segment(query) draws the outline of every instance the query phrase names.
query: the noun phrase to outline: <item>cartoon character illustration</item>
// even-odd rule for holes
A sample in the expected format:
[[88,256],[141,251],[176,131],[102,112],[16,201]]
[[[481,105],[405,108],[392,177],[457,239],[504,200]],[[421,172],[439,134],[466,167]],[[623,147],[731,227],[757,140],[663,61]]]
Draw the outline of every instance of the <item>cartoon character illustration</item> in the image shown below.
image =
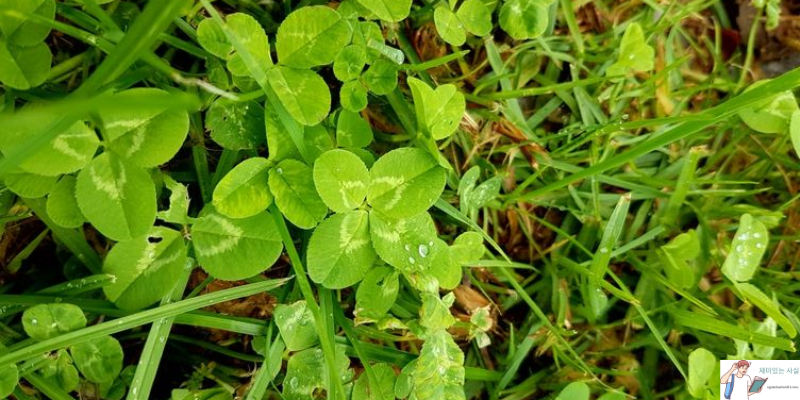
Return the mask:
[[[751,394],[760,393],[763,388],[763,382],[759,383],[755,389],[753,379],[746,374],[750,364],[748,361],[742,360],[734,363],[731,367],[721,378],[721,384],[726,385],[721,392],[723,399],[730,400],[747,400]],[[764,378],[758,378],[759,381],[764,381]]]

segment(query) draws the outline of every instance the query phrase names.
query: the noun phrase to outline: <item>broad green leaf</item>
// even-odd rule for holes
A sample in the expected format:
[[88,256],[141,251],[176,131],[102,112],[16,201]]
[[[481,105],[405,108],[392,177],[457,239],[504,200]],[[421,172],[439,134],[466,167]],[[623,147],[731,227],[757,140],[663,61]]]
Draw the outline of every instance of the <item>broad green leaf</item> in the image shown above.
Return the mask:
[[334,141],[330,131],[328,129],[324,124],[321,123],[316,125],[304,127],[303,138],[309,160],[312,166],[316,159],[324,153],[335,148]]
[[414,359],[402,368],[399,376],[397,377],[395,385],[395,397],[402,399],[409,397],[413,388],[413,376],[417,366],[418,359]]
[[370,385],[367,372],[362,373],[356,381],[353,390],[351,400],[394,400],[394,388],[396,376],[393,368],[387,364],[379,363],[371,366],[372,371],[377,381],[375,388]]
[[734,283],[737,290],[741,291],[744,296],[744,300],[751,302],[773,319],[781,326],[790,338],[794,338],[797,334],[797,330],[788,318],[781,312],[778,304],[756,287],[748,283]]
[[65,349],[56,351],[56,359],[49,359],[40,371],[43,376],[55,382],[66,392],[70,392],[76,389],[81,381],[77,369],[74,367],[72,359]]
[[299,68],[308,68],[332,63],[341,50],[351,41],[352,29],[349,23],[335,10],[326,6],[308,6],[298,8],[286,17],[278,29],[276,42],[276,46],[279,62],[283,65]]
[[434,293],[420,292],[420,298],[422,305],[419,312],[420,316],[419,323],[422,326],[430,331],[444,331],[455,323],[456,319],[451,315],[449,310],[454,301],[454,295],[451,293],[440,299],[438,292],[434,290]]
[[15,364],[11,364],[0,367],[0,398],[5,398],[10,395],[11,395],[18,383],[19,379],[19,375],[17,367]]
[[556,398],[556,400],[589,400],[590,395],[590,391],[589,386],[582,382],[572,382],[565,387],[559,394]]
[[164,175],[164,181],[168,190],[170,191],[169,202],[169,208],[165,211],[158,211],[158,218],[168,222],[186,225],[191,221],[188,215],[189,200],[187,187],[177,182],[168,175]]
[[384,44],[385,40],[380,26],[375,21],[356,21],[354,25],[352,44],[367,49],[367,64],[371,64],[381,57],[381,53],[367,44],[372,43]]
[[[784,133],[789,129],[793,114],[800,110],[795,97],[791,91],[783,91],[773,96],[739,112],[739,115],[743,122],[755,131],[763,133]],[[768,80],[761,80],[750,86],[744,93],[770,81]]]
[[485,247],[483,244],[483,238],[479,233],[470,231],[463,233],[456,238],[450,249],[452,255],[456,262],[462,265],[480,260],[483,256],[485,252]]
[[[71,173],[79,170],[88,164],[92,159],[99,145],[99,141],[95,132],[89,129],[84,123],[79,121],[69,127],[19,165],[22,170],[39,175],[54,176]],[[30,140],[30,126],[13,120],[4,124],[2,129],[3,133],[0,137],[0,150],[7,155],[18,151],[18,147],[23,146]],[[43,117],[40,121],[41,125],[45,126],[55,121],[59,115],[54,114]]]
[[395,301],[399,291],[399,286],[398,273],[391,268],[383,266],[370,269],[356,291],[356,307],[354,314],[359,318],[376,319],[384,317],[389,311]]
[[[627,399],[626,395],[622,393],[612,392],[606,392],[596,399],[599,400],[625,400]],[[714,399],[705,399],[708,400],[716,400]]]
[[423,213],[409,219],[393,220],[373,210],[370,213],[370,233],[373,246],[382,260],[405,273],[414,273],[428,271],[434,262],[438,260],[438,253],[446,248],[446,244],[437,238],[435,226],[431,217],[428,213]]
[[361,159],[368,168],[371,168],[376,160],[374,153],[371,152],[371,150],[364,148],[349,148],[348,150],[353,153]]
[[[233,34],[237,36],[249,53],[265,70],[272,62],[270,57],[268,40],[263,28],[252,16],[242,13],[236,13],[226,16],[226,22],[227,26]],[[199,43],[208,51],[218,57],[228,61],[227,66],[232,74],[238,76],[249,76],[249,71],[241,57],[228,40],[223,30],[215,20],[209,18],[202,21],[198,26],[197,33]]]
[[495,176],[486,180],[469,192],[469,205],[475,209],[483,207],[490,201],[496,198],[499,194],[503,179],[501,176]]
[[118,376],[122,369],[122,364],[124,355],[120,343],[114,338],[110,336],[103,336],[98,338],[81,342],[70,347],[70,352],[77,368],[86,379],[94,383],[106,383],[111,382]]
[[[329,369],[325,361],[322,349],[318,347],[304,350],[293,354],[287,363],[287,371],[283,383],[283,399],[288,400],[307,400],[313,398],[312,394],[316,391],[325,390],[329,377]],[[349,369],[350,361],[345,354],[343,347],[335,346],[335,370],[341,373],[340,379],[345,382],[351,379],[353,372]]]
[[288,158],[301,159],[301,156],[290,135],[282,123],[273,107],[265,107],[265,119],[267,142],[267,146],[269,153],[269,160],[276,163]]
[[362,280],[366,273],[372,266],[376,258],[376,253],[370,243],[369,216],[367,212],[362,210],[358,210],[340,214],[333,215],[321,223],[315,230],[309,242],[307,252],[309,275],[313,281],[331,289],[339,289],[349,287]]
[[41,304],[28,308],[23,312],[22,323],[26,334],[35,340],[40,341],[46,340],[63,334],[77,330],[86,327],[87,321],[83,312],[79,307],[73,304],[63,303],[54,303],[52,304]]
[[390,93],[397,87],[398,73],[398,69],[397,65],[384,59],[378,59],[370,66],[364,74],[363,77],[365,83],[371,92],[380,95],[385,95]]
[[50,70],[52,59],[52,55],[49,48],[45,43],[41,42],[29,47],[19,47],[5,43],[1,38],[0,41],[0,82],[11,88],[22,90],[27,90],[40,85],[45,81]]
[[243,218],[250,217],[264,211],[272,204],[273,198],[268,186],[268,172],[271,162],[264,158],[256,157],[245,160],[237,165],[220,180],[213,193],[213,205],[218,212],[231,218]]
[[447,138],[456,130],[465,112],[466,103],[463,94],[452,84],[441,85],[434,90],[421,80],[412,77],[407,79],[413,95],[418,121],[419,129],[436,140]]
[[314,182],[320,197],[330,209],[337,213],[344,213],[362,205],[366,196],[370,178],[369,172],[361,159],[347,150],[335,149],[324,153],[315,161],[313,172]]
[[88,221],[104,235],[111,239],[119,241],[126,240],[145,234],[154,223],[156,215],[156,198],[154,184],[148,172],[127,162],[109,151],[97,157],[78,174],[76,188],[76,198],[81,211]]
[[211,106],[206,113],[205,126],[211,133],[211,138],[222,147],[231,150],[244,150],[255,149],[265,142],[265,131],[264,110],[260,104],[254,101],[236,102],[223,98],[218,98]]
[[11,16],[5,15],[0,18],[0,31],[1,35],[5,41],[14,45],[23,47],[34,46],[46,39],[50,32],[50,26],[37,22],[31,20],[30,16],[33,15],[49,20],[54,20],[56,6],[54,0],[4,0],[3,5],[6,10],[15,12],[18,16]]
[[270,85],[276,93],[279,99],[290,115],[303,125],[309,126],[318,124],[328,115],[331,102],[330,91],[324,80],[314,71],[284,67],[276,67],[267,72]]
[[428,334],[422,348],[413,375],[413,394],[419,400],[465,400],[464,385],[465,377],[464,356],[461,350],[447,331],[442,330]]
[[790,138],[794,148],[796,156],[800,157],[800,111],[794,111],[791,116],[789,132],[790,132]]
[[703,348],[697,348],[688,355],[688,363],[689,375],[687,385],[690,394],[697,398],[702,398],[705,391],[706,384],[717,365],[717,359],[711,352]]
[[340,89],[340,101],[343,107],[348,110],[354,112],[358,112],[366,108],[368,103],[367,96],[367,88],[360,82],[356,80],[344,83]]
[[660,260],[665,271],[667,278],[678,287],[686,289],[695,284],[695,270],[688,262],[692,261],[700,254],[699,240],[695,231],[691,230],[677,236],[667,244],[661,247],[660,251],[656,253]]
[[641,26],[637,23],[633,22],[628,25],[622,38],[620,46],[620,52],[618,60],[607,69],[607,75],[625,75],[631,70],[642,72],[652,70],[654,66],[654,49],[648,45]]
[[444,289],[451,290],[458,286],[461,282],[462,278],[462,270],[460,260],[454,257],[451,250],[443,240],[437,238],[433,242],[428,258],[430,259],[430,267],[427,273],[436,278],[440,287]]
[[116,279],[109,285],[104,286],[103,290],[107,298],[120,308],[126,310],[137,310],[149,306],[158,301],[171,291],[186,265],[186,250],[182,234],[176,230],[155,226],[147,234],[127,241],[118,242],[107,255],[103,265],[103,272],[114,275]]
[[547,28],[548,24],[548,11],[547,2],[539,0],[509,0],[504,3],[500,10],[499,17],[499,21],[500,27],[510,35],[513,39],[520,40],[531,39],[539,36],[543,34]]
[[741,216],[739,227],[733,240],[730,251],[722,267],[722,273],[731,280],[735,282],[745,282],[750,280],[755,273],[762,258],[765,252],[769,241],[767,229],[762,222],[754,218],[749,214],[745,214]]
[[286,218],[296,226],[303,229],[311,229],[324,219],[329,210],[318,194],[315,188],[312,169],[297,160],[288,159],[281,162],[269,171],[269,187],[275,199],[275,203]]
[[338,147],[344,147],[355,148],[366,147],[373,141],[373,132],[369,123],[357,113],[352,111],[342,110],[339,114],[337,122],[336,134]]
[[291,304],[281,304],[276,307],[274,311],[274,319],[280,331],[282,337],[287,349],[291,351],[297,351],[306,349],[313,346],[319,342],[319,339],[313,315],[308,307],[305,299]]
[[466,31],[461,21],[449,7],[445,6],[440,6],[435,9],[434,14],[434,20],[436,28],[439,34],[444,41],[454,46],[462,46],[466,41]]
[[[255,18],[247,14],[241,13],[237,13],[227,16],[227,25],[247,50],[257,63],[265,69],[272,64],[269,45],[267,36],[264,30]],[[238,51],[234,49],[233,53],[228,59],[227,65],[231,74],[239,76],[250,76],[250,71]]]
[[[144,168],[154,167],[167,162],[180,150],[187,136],[189,128],[189,116],[187,112],[182,110],[168,110],[156,107],[139,107],[121,110],[100,112],[100,117],[103,122],[105,137],[108,143],[108,147],[113,150],[119,155]],[[144,102],[148,97],[167,93],[161,89],[149,88],[134,88],[117,93],[114,97],[118,99],[139,99]]]
[[457,191],[460,198],[460,210],[465,213],[469,212],[473,208],[470,204],[471,193],[474,189],[480,176],[481,171],[479,166],[473,166],[462,175]]
[[[206,18],[199,23],[197,27],[197,39],[201,46],[210,53],[222,59],[227,60],[232,54],[234,50],[233,46],[228,40],[220,25],[213,18]],[[233,26],[229,24],[229,27],[233,30]]]
[[354,45],[349,45],[340,52],[334,61],[333,67],[333,71],[336,78],[343,82],[347,82],[356,79],[360,76],[363,69],[366,64],[367,58],[366,47]]
[[490,33],[492,29],[492,23],[491,12],[483,0],[466,0],[459,8],[456,13],[464,28],[469,32],[477,36],[484,36]]
[[423,213],[438,199],[444,188],[446,177],[445,171],[431,155],[420,149],[407,147],[391,151],[377,160],[370,171],[370,185],[367,197],[369,204],[375,209],[391,218],[407,218]]
[[283,244],[273,218],[266,213],[261,213],[249,218],[237,219],[230,219],[213,211],[201,216],[192,227],[192,238],[196,255],[199,263],[203,268],[216,278],[226,280],[237,280],[251,278],[272,266],[282,252]]
[[58,180],[58,176],[45,176],[26,172],[18,168],[15,168],[4,175],[3,180],[9,190],[20,197],[29,198],[39,198],[47,195],[52,189]]
[[390,22],[397,22],[402,20],[409,16],[412,0],[358,0],[358,2],[381,19]]
[[67,175],[62,177],[55,185],[50,192],[47,198],[46,209],[48,215],[57,225],[68,228],[76,228],[82,226],[85,221],[85,219],[78,206],[76,195],[76,177]]

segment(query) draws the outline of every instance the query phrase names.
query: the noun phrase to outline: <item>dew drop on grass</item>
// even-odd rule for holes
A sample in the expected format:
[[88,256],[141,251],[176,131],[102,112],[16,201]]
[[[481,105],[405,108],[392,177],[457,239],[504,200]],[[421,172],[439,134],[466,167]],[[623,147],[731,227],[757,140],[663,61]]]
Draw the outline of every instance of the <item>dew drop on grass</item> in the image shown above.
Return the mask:
[[421,244],[418,248],[418,252],[420,256],[420,257],[425,258],[429,253],[429,249],[427,245]]
[[276,171],[278,174],[282,174],[283,172],[282,168],[277,168]]
[[743,246],[741,245],[737,245],[736,247],[736,251],[739,252],[743,252],[744,250]]
[[[37,319],[33,318],[32,320],[31,318],[31,324],[35,325],[39,324],[38,323]],[[4,309],[3,311],[5,311]]]
[[600,247],[600,252],[604,254],[607,253],[608,253],[608,249],[604,247],[602,247],[601,249]]
[[296,388],[298,385],[298,378],[294,377],[292,377],[289,383],[292,388]]
[[761,238],[761,234],[759,233],[755,233],[754,232],[753,237],[757,239],[760,238]]
[[428,246],[433,246],[434,242],[433,241],[429,241]]
[[414,265],[416,261],[413,257],[409,257],[408,260],[409,263],[413,265],[413,263]]
[[408,244],[407,243],[404,247],[406,251],[410,251],[410,245]]
[[763,245],[761,243],[757,243],[756,246],[756,248],[760,248],[759,249],[763,248]]

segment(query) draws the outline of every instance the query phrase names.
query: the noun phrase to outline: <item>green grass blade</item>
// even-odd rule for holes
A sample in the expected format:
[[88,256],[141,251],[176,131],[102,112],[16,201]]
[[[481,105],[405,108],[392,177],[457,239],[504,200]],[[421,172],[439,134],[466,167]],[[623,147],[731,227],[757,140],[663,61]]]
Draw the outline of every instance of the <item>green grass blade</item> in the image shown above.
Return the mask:
[[[166,344],[168,338],[175,319],[174,317],[169,317],[154,321],[151,328],[146,341],[127,396],[127,400],[135,400],[141,398],[147,399],[150,398],[150,394]],[[181,299],[189,279],[194,260],[189,259],[183,275],[178,281],[174,289],[161,300],[160,305],[163,306]]]
[[120,332],[164,318],[175,316],[190,311],[231,300],[249,296],[275,288],[290,280],[285,278],[250,284],[215,292],[151,309],[75,331],[56,337],[36,343],[4,355],[0,356],[0,366],[23,361],[35,355],[65,347],[77,343]]

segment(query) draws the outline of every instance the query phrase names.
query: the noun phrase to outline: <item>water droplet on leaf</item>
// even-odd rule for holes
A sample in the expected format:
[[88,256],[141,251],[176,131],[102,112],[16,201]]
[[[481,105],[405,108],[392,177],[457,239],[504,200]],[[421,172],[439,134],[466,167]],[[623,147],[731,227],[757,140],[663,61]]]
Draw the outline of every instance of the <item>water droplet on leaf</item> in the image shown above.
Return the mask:
[[418,252],[421,257],[424,258],[428,255],[429,251],[429,249],[426,245],[422,244],[418,246]]

